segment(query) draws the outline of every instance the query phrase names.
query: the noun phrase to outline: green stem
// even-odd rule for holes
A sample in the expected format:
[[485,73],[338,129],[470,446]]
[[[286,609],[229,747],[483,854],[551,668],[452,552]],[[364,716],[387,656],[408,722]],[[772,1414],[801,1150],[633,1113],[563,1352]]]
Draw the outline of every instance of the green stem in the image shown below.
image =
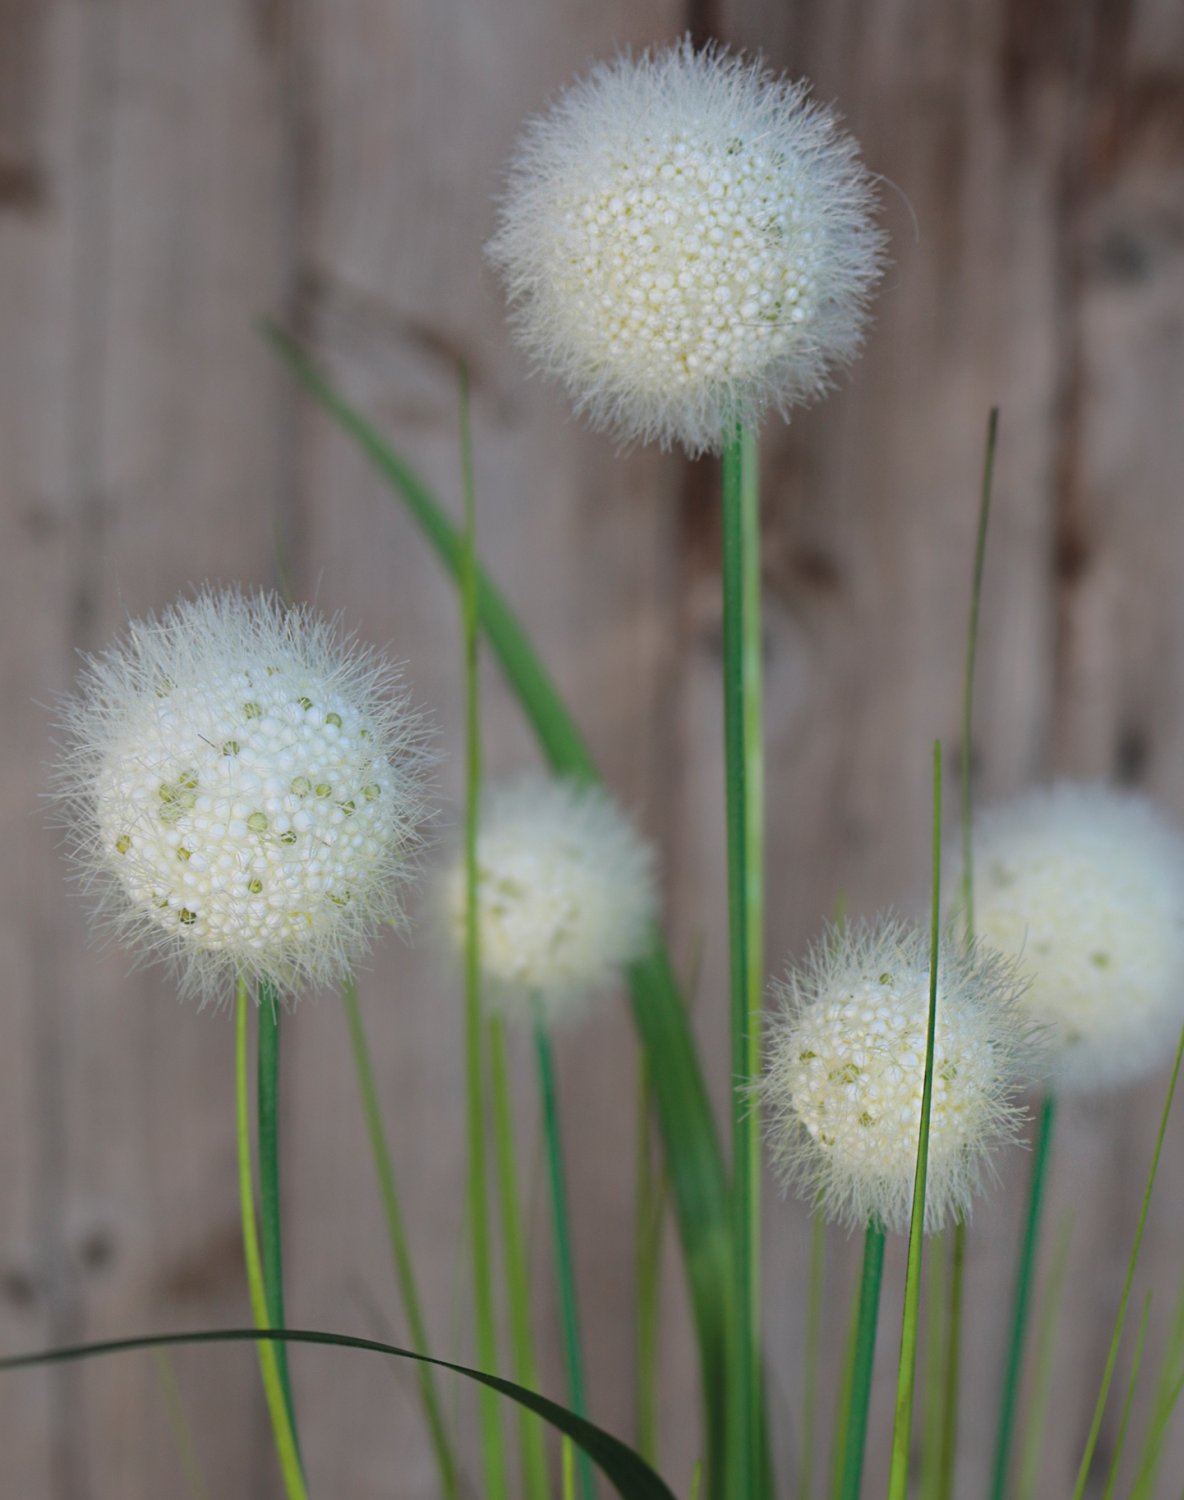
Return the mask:
[[944,1235],[936,1238],[930,1258],[925,1302],[924,1393],[924,1417],[922,1447],[920,1500],[937,1500],[942,1482],[942,1460],[945,1431],[946,1351],[945,1321],[946,1307],[946,1264],[954,1249]]
[[1007,1484],[1034,1275],[1046,1177],[1055,1120],[1055,1097],[1050,1093],[1044,1097],[1040,1110],[1020,1258],[1016,1273],[1011,1330],[1004,1372],[1003,1390],[990,1495],[992,1500],[1003,1500]]
[[844,1457],[840,1500],[860,1500],[877,1330],[885,1245],[884,1231],[874,1222],[869,1224],[866,1232],[849,1399],[847,1403],[844,1424]]
[[[364,1117],[379,1185],[391,1253],[412,1346],[418,1354],[429,1355],[428,1339],[390,1153],[383,1124],[380,1105],[354,977],[350,976],[342,986],[342,999],[353,1050]],[[449,1500],[459,1500],[460,1490],[458,1473],[444,1418],[433,1368],[423,1363],[418,1368],[421,1399],[438,1468],[442,1493]]]
[[[247,991],[240,981],[237,992],[235,1065],[236,1069],[236,1127],[240,1206],[249,1297],[255,1326],[260,1330],[271,1330],[256,1221],[251,1162],[249,1094],[247,1056],[248,1050]],[[283,1344],[264,1341],[257,1344],[262,1381],[280,1468],[288,1500],[308,1500],[301,1464],[280,1376],[277,1351]]]
[[1113,1500],[1119,1469],[1131,1418],[1134,1397],[1141,1365],[1151,1305],[1152,1294],[1149,1290],[1145,1296],[1129,1377],[1109,1472],[1102,1500]]
[[[286,1326],[283,1285],[282,1224],[280,1202],[279,1149],[279,1061],[281,1004],[274,986],[266,979],[259,986],[258,1018],[257,1137],[260,1183],[260,1231],[269,1326],[279,1330]],[[286,1350],[281,1343],[276,1349],[276,1359],[292,1431],[300,1448]]]
[[1100,1389],[1075,1486],[1073,1500],[1081,1500],[1092,1462],[1103,1415],[1116,1362],[1128,1304],[1147,1219],[1169,1117],[1184,1052],[1184,1029],[1182,1029],[1175,1055],[1173,1068],[1162,1112],[1153,1155],[1120,1299]]
[[961,1345],[963,1320],[966,1229],[964,1222],[960,1220],[954,1226],[951,1244],[951,1275],[942,1399],[941,1457],[938,1484],[938,1500],[952,1500],[956,1456],[959,1407],[958,1402],[961,1362]]
[[[516,1383],[530,1389],[538,1389],[539,1381],[531,1323],[530,1282],[515,1154],[511,1096],[503,1017],[491,1014],[488,1024],[491,1104],[510,1336]],[[528,1500],[549,1500],[549,1487],[544,1434],[536,1418],[523,1409],[519,1413],[519,1439],[524,1490]]]
[[[494,1373],[497,1359],[485,1149],[486,1140],[483,1065],[477,854],[482,769],[478,685],[478,632],[475,503],[468,373],[460,368],[460,430],[464,508],[461,567],[462,636],[465,709],[466,783],[465,841],[466,908],[464,970],[468,1170],[467,1197],[471,1235],[477,1356],[482,1370]],[[497,1399],[487,1388],[478,1396],[486,1500],[505,1500],[507,1485],[504,1447]]]
[[809,1267],[807,1320],[805,1335],[801,1443],[798,1488],[798,1500],[810,1500],[813,1482],[815,1444],[814,1437],[817,1415],[818,1371],[821,1347],[822,1310],[826,1245],[826,1225],[822,1214],[816,1209],[811,1219],[811,1245]]
[[[1016,1500],[1036,1500],[1040,1465],[1052,1386],[1056,1337],[1067,1274],[1071,1244],[1072,1216],[1063,1220],[1054,1248],[1043,1307],[1038,1321],[1033,1351],[1033,1368],[1030,1397],[1026,1404],[1026,1428],[1020,1454],[1019,1471],[1015,1492]],[[1130,1500],[1137,1500],[1133,1492]]]
[[[569,1213],[552,1048],[543,1019],[536,1004],[534,1037],[541,1093],[544,1135],[550,1182],[556,1277],[560,1303],[564,1350],[571,1409],[579,1416],[587,1416],[587,1401],[576,1292]],[[592,1469],[584,1454],[577,1459],[582,1500],[592,1500],[595,1490]]]
[[167,1349],[156,1349],[154,1353],[158,1376],[186,1487],[192,1500],[209,1500],[209,1494],[193,1442],[173,1364]]
[[636,1382],[638,1451],[649,1464],[656,1464],[658,1447],[658,1346],[662,1249],[668,1186],[664,1165],[655,1169],[653,1151],[652,1094],[647,1057],[643,1052],[639,1060],[637,1154],[635,1205]]
[[928,1024],[916,1167],[908,1247],[902,1330],[888,1495],[889,1500],[906,1500],[916,1366],[924,1229],[924,1217],[932,1102],[935,1040],[937,1018],[941,877],[941,793],[942,784],[941,741],[937,741],[933,753],[933,853]]
[[741,428],[723,452],[724,721],[730,940],[733,1180],[733,1288],[735,1319],[735,1361],[730,1452],[733,1496],[746,1500],[756,1492],[761,1450],[760,1409],[761,1362],[759,1315],[760,1157],[756,1145],[759,1123],[750,1085],[760,1067],[760,1025],[763,990],[763,755],[761,721],[761,652],[759,499],[755,437]]
[[[831,1500],[841,1500],[847,1456],[847,1442],[856,1357],[859,1338],[862,1283],[852,1301],[848,1322],[832,1438],[828,1494]],[[864,1261],[866,1265],[866,1245]]]

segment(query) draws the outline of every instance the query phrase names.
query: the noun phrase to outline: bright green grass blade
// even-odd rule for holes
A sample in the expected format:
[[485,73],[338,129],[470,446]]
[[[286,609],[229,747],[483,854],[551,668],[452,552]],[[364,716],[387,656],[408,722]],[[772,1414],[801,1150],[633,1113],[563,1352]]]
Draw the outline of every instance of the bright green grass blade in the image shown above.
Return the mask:
[[[362,1018],[356,982],[351,974],[342,987],[342,999],[354,1057],[364,1117],[379,1186],[394,1269],[412,1346],[420,1354],[429,1354],[427,1333],[389,1147],[387,1142],[369,1048]],[[442,1495],[448,1500],[459,1500],[459,1482],[457,1466],[444,1418],[432,1366],[423,1363],[419,1368],[420,1395],[438,1469]]]
[[185,1413],[180,1390],[168,1350],[155,1350],[155,1360],[160,1386],[186,1487],[192,1500],[210,1500],[209,1491],[206,1485]]
[[1044,1306],[1037,1326],[1033,1355],[1033,1370],[1015,1500],[1037,1500],[1037,1487],[1052,1386],[1056,1337],[1067,1277],[1071,1244],[1072,1216],[1067,1214],[1060,1225],[1047,1281]]
[[[652,1065],[654,1094],[692,1301],[702,1372],[710,1497],[722,1494],[728,1329],[731,1303],[729,1196],[719,1137],[680,989],[659,932],[655,927],[648,955],[630,968],[629,979],[635,1023]],[[597,771],[572,717],[516,617],[487,575],[477,568],[477,606],[481,627],[555,772],[587,780],[597,780]],[[265,330],[274,349],[305,388],[361,450],[411,514],[447,571],[458,581],[461,568],[461,536],[427,486],[301,352],[298,346],[274,325]]]
[[1012,1322],[1004,1372],[1003,1393],[996,1444],[990,1500],[1003,1500],[1006,1491],[1010,1456],[1022,1369],[1022,1360],[1034,1278],[1045,1185],[1055,1119],[1055,1098],[1050,1092],[1042,1101],[1033,1158],[1023,1237],[1014,1290]]
[[1184,1052],[1184,1029],[1182,1029],[1176,1052],[1169,1085],[1164,1104],[1136,1230],[1122,1290],[1100,1389],[1075,1486],[1073,1500],[1082,1500],[1114,1371],[1128,1304],[1147,1219],[1169,1117]]
[[702,1479],[702,1466],[701,1462],[697,1462],[693,1470],[690,1494],[689,1500],[698,1500]]
[[942,773],[940,740],[933,751],[933,858],[929,1001],[925,1063],[915,1180],[909,1238],[897,1392],[888,1493],[889,1500],[906,1500],[920,1304],[920,1293],[924,1232],[924,1215],[932,1100],[937,1003],[940,917]]
[[[236,1130],[241,1216],[249,1297],[257,1331],[271,1334],[266,1290],[256,1222],[251,1160],[249,1091],[247,1058],[248,1000],[245,984],[240,981],[237,990],[235,1068]],[[309,1500],[283,1388],[275,1344],[269,1341],[258,1342],[258,1359],[280,1468],[288,1500]],[[41,1362],[32,1357],[19,1362],[0,1361],[0,1368]]]
[[[488,1021],[491,1106],[503,1250],[503,1271],[506,1287],[514,1378],[518,1384],[537,1390],[539,1383],[530,1308],[530,1279],[518,1181],[504,1019],[495,1013]],[[519,1441],[524,1490],[527,1500],[547,1500],[550,1494],[543,1431],[536,1418],[523,1409],[519,1414]]]
[[561,1472],[563,1500],[575,1500],[575,1468],[573,1448],[569,1439],[563,1438],[561,1448]]
[[759,1268],[760,1159],[752,1084],[760,1065],[760,1015],[763,993],[763,761],[761,739],[760,545],[755,443],[751,434],[739,429],[723,454],[723,678],[730,971],[730,1025],[732,1070],[731,1129],[733,1148],[733,1284],[735,1345],[730,1394],[729,1493],[743,1500],[755,1491],[760,1457],[760,1389]]
[[[553,1053],[540,1008],[536,1003],[533,1029],[541,1098],[543,1131],[549,1175],[557,1291],[559,1295],[564,1353],[571,1409],[581,1416],[587,1416],[587,1400],[575,1278],[569,1210]],[[593,1500],[595,1490],[592,1472],[586,1455],[581,1455],[578,1465],[581,1500]]]
[[[461,537],[460,583],[465,713],[466,783],[464,855],[466,902],[464,941],[464,1008],[468,1162],[467,1191],[470,1221],[476,1342],[479,1363],[487,1372],[496,1369],[497,1356],[487,1184],[482,1002],[480,963],[477,852],[482,770],[479,707],[475,495],[467,371],[461,368],[459,397],[464,527]],[[508,1491],[500,1409],[488,1388],[479,1394],[482,1457],[487,1500],[503,1500]]]
[[1131,1417],[1134,1396],[1141,1365],[1153,1293],[1147,1291],[1138,1329],[1126,1394],[1124,1400],[1110,1468],[1102,1500],[1113,1500],[1121,1460]]
[[942,1387],[942,1417],[941,1454],[937,1493],[940,1500],[952,1500],[957,1447],[966,1247],[966,1226],[960,1219],[954,1226],[951,1239],[951,1271],[949,1301],[946,1319],[946,1343]]
[[942,1483],[942,1459],[945,1425],[944,1396],[946,1388],[944,1351],[946,1347],[945,1325],[946,1303],[946,1259],[953,1254],[952,1244],[942,1235],[935,1237],[929,1262],[925,1299],[924,1380],[924,1413],[922,1443],[920,1500],[936,1500]]
[[881,1290],[885,1242],[884,1231],[874,1223],[869,1223],[866,1233],[851,1378],[843,1423],[843,1469],[839,1494],[842,1500],[858,1500],[861,1492]]
[[[316,1330],[284,1330],[235,1328],[140,1336],[69,1346],[0,1358],[0,1372],[10,1371],[156,1348],[222,1344],[255,1343],[262,1350],[273,1350],[276,1343],[340,1348],[430,1364],[459,1375],[526,1407],[588,1454],[623,1500],[676,1500],[662,1479],[623,1442],[550,1399],[496,1375],[375,1340]],[[284,1413],[281,1393],[278,1411]]]
[[805,1334],[803,1366],[803,1394],[797,1500],[811,1500],[814,1473],[815,1433],[817,1418],[818,1374],[820,1359],[826,1249],[826,1223],[821,1213],[816,1209],[811,1218],[811,1242],[808,1277],[807,1321]]

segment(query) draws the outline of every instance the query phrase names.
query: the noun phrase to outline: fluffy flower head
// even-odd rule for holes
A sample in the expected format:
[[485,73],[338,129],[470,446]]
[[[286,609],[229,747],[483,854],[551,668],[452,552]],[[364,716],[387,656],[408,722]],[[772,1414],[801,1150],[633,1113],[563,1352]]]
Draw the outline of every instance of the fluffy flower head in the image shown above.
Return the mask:
[[[765,1075],[759,1085],[773,1160],[785,1178],[819,1199],[827,1217],[854,1228],[875,1220],[889,1231],[906,1231],[911,1212],[924,1076],[929,1000],[929,935],[890,920],[830,932],[778,989],[782,1013],[770,1024]],[[1014,969],[986,949],[967,950],[946,943],[939,959],[934,1071],[925,1214],[925,1232],[935,1232],[956,1216],[966,1217],[992,1148],[1014,1137],[1018,1113],[1013,1102],[1030,1035],[1017,1011]]]
[[873,223],[871,183],[852,140],[840,131],[832,112],[808,101],[805,88],[713,47],[697,53],[686,40],[664,51],[601,64],[526,128],[513,162],[490,255],[506,279],[522,343],[545,372],[558,378],[595,427],[614,430],[625,441],[679,442],[692,455],[719,448],[734,423],[755,421],[771,405],[781,412],[819,393],[859,347],[870,292],[880,273],[884,239]]
[[183,994],[223,995],[235,974],[270,979],[283,991],[334,980],[367,942],[377,922],[397,916],[397,883],[407,875],[423,806],[421,730],[391,665],[303,607],[288,609],[272,596],[206,591],[128,627],[125,637],[86,665],[77,693],[63,711],[67,743],[56,773],[70,846],[86,879],[100,893],[101,911],[118,936],[172,961]]
[[1022,1004],[1050,1033],[1050,1064],[1054,1086],[1061,1090],[1114,1086],[1132,1080],[1169,1060],[1184,1020],[1184,838],[1145,797],[1097,784],[1060,783],[979,815],[974,827],[975,930],[1002,952],[1016,957],[1028,982]]
[[[561,1019],[585,1000],[607,991],[619,978],[622,968],[643,954],[656,909],[651,852],[602,788],[534,774],[491,792],[484,802],[477,846],[479,956],[491,1004],[508,1013],[531,1015],[536,1002],[548,1020]],[[444,874],[444,901],[450,932],[458,948],[464,948],[466,920],[465,865],[461,857]]]

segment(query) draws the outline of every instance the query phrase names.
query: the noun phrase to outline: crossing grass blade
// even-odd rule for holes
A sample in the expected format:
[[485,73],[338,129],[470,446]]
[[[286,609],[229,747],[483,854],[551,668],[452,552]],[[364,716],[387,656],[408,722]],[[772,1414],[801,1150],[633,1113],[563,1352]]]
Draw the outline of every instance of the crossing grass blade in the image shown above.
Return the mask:
[[[707,1453],[707,1494],[721,1495],[725,1444],[726,1377],[731,1313],[731,1251],[730,1198],[719,1135],[689,1025],[687,1009],[662,938],[655,927],[647,955],[632,966],[628,975],[635,1025],[651,1063],[655,1102],[691,1297],[700,1360]],[[596,767],[574,720],[518,619],[484,570],[477,567],[476,609],[483,634],[555,772],[591,782],[599,779]],[[455,583],[462,578],[461,534],[425,483],[278,327],[266,324],[265,334],[281,359],[320,406],[358,446],[411,515]]]

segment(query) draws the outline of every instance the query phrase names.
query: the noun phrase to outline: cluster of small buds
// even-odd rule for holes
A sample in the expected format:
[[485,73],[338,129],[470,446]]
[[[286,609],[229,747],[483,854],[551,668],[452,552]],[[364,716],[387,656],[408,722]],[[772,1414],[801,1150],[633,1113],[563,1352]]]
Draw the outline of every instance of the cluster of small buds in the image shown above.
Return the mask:
[[[584,1002],[610,991],[627,965],[645,952],[656,911],[652,853],[602,787],[534,774],[491,791],[484,801],[478,835],[476,865],[479,957],[490,1005],[510,1016],[529,1019],[537,1010],[548,1023],[566,1018]],[[465,859],[458,857],[443,875],[443,902],[450,934],[457,949],[463,951],[467,924]]]
[[691,454],[718,449],[735,423],[755,421],[770,405],[782,411],[820,392],[860,345],[870,291],[880,274],[884,241],[871,220],[871,184],[851,139],[840,132],[832,113],[808,101],[805,90],[713,47],[699,53],[686,41],[665,51],[599,66],[527,127],[514,161],[489,254],[506,278],[522,342],[546,372],[557,377],[595,426],[613,430],[625,441],[679,442]]
[[174,961],[183,994],[222,995],[235,974],[270,980],[283,991],[339,978],[380,921],[397,916],[397,884],[409,874],[417,824],[423,814],[421,730],[389,665],[304,609],[288,609],[271,596],[205,591],[129,628],[124,639],[90,663],[63,716],[69,742],[58,773],[69,840],[87,878],[100,889],[102,909],[116,933]]
[[1184,837],[1145,796],[1096,784],[1065,782],[979,814],[974,825],[974,912],[976,933],[1019,963],[1027,983],[1022,1003],[1034,1019],[1050,1031],[1049,1062],[1052,1086],[1059,1091],[1114,1087],[1136,1079],[1169,1061],[1184,1021]]
[[[906,1231],[912,1208],[926,1054],[930,985],[930,935],[890,919],[829,932],[776,990],[782,1010],[769,1024],[765,1073],[758,1086],[773,1160],[786,1181],[799,1185],[831,1219],[853,1228],[875,1222],[888,1231]],[[1031,1049],[1031,1030],[1018,1011],[1015,968],[988,950],[949,943],[940,949],[925,1222],[926,1233],[968,1216],[992,1149],[1014,1138],[1019,1114],[1014,1102]]]

